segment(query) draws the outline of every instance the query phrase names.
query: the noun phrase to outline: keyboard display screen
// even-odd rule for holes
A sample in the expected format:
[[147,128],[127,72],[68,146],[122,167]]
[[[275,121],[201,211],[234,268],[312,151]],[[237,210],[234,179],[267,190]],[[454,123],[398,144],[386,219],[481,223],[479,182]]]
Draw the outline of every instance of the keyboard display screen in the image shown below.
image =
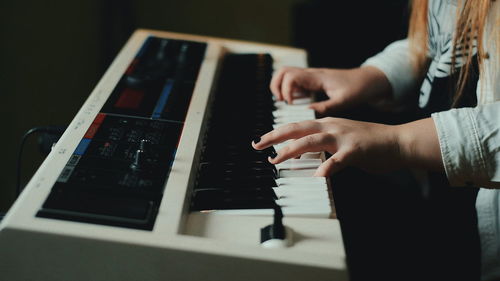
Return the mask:
[[187,111],[201,62],[204,56],[206,44],[202,43],[190,42],[153,37],[149,37],[128,68],[113,91],[110,97],[104,106],[103,111],[109,113],[138,116],[147,118],[178,121],[183,122]]

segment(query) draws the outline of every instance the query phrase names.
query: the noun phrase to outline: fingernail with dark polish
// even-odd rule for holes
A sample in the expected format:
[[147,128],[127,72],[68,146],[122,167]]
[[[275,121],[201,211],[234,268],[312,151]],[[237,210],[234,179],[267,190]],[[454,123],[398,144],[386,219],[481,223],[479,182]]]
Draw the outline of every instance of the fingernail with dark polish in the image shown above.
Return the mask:
[[276,157],[277,157],[278,154],[275,152],[277,151],[271,150],[269,154],[269,156],[272,160],[273,159]]
[[261,138],[259,137],[257,137],[253,139],[254,144],[256,144],[260,142],[261,140]]

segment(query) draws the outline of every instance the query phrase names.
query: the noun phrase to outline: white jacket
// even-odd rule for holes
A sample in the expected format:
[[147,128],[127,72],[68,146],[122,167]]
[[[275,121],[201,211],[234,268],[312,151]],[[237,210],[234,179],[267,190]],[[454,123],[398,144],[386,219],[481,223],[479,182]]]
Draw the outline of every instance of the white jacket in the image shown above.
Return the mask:
[[[498,36],[499,31],[498,24],[500,8],[499,1],[492,1],[492,7],[488,18],[483,45],[490,58],[484,60],[484,67],[480,73],[480,77],[476,91],[478,106],[474,108],[460,108],[431,114],[437,129],[444,167],[449,181],[452,186],[481,186],[476,201],[476,206],[478,217],[478,225],[481,243],[482,267],[482,280],[500,280],[500,118],[500,58],[495,44],[494,33]],[[363,65],[375,66],[385,73],[392,87],[394,99],[398,101],[404,100],[407,96],[415,93],[417,80],[413,72],[409,57],[408,40],[401,40],[391,44],[381,53],[367,60]],[[441,17],[429,16],[429,25],[434,25],[437,17],[440,22],[439,36],[430,37],[429,55],[432,61],[429,71],[432,75],[440,75],[436,69],[440,67],[440,62],[445,59],[447,54],[436,52],[440,48],[444,48],[442,39],[444,35],[451,38],[454,28],[455,19],[454,17],[457,6],[456,1],[448,0],[430,0],[429,5],[429,13]],[[425,103],[426,98],[421,91],[420,104]],[[426,83],[425,79],[421,89],[433,86]]]

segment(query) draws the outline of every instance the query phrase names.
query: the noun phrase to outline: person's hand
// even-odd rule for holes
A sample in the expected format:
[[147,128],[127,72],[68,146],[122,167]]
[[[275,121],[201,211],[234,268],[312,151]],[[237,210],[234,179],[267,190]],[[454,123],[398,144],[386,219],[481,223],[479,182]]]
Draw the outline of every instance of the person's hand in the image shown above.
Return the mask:
[[374,102],[382,98],[386,98],[390,95],[391,87],[385,75],[377,68],[368,66],[360,68],[342,70],[338,69],[314,68],[307,68],[285,67],[279,70],[273,77],[270,84],[270,88],[277,100],[284,100],[291,104],[293,103],[294,93],[304,93],[324,91],[329,98],[328,100],[311,104],[310,108],[314,109],[319,115],[324,115],[345,109],[364,102]]
[[295,140],[277,152],[277,157],[268,159],[273,165],[301,155],[306,152],[327,151],[333,155],[319,167],[315,176],[326,176],[339,170],[346,166],[356,166],[371,171],[382,171],[392,168],[400,162],[399,149],[393,126],[335,118],[324,118],[318,120],[287,124],[276,129],[262,136],[260,142],[253,145],[255,149],[263,149],[269,146],[291,139]]
[[268,160],[273,164],[277,164],[291,158],[295,158],[306,152],[313,152],[328,151],[332,156],[325,161],[316,171],[315,176],[327,176],[347,166],[355,166],[371,172],[384,172],[408,166],[437,170],[443,169],[436,130],[431,118],[423,119],[411,123],[395,126],[330,117],[321,119],[287,124],[263,135],[258,143],[252,143],[253,147],[259,151],[273,145],[288,140],[294,140],[277,152],[277,156]]

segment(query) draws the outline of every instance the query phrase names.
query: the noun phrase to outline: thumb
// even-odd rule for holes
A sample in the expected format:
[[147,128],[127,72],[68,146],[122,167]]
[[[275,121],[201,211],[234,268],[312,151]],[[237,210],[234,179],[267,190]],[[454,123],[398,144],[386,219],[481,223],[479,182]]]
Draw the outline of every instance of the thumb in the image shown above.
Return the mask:
[[314,175],[314,176],[321,177],[327,177],[334,173],[338,172],[346,166],[345,159],[344,155],[339,153],[340,152],[337,152],[329,158],[319,166]]
[[321,115],[325,115],[327,113],[331,112],[340,107],[340,105],[339,101],[333,99],[329,99],[324,101],[319,102],[311,103],[309,107],[310,108],[314,110],[319,114]]

